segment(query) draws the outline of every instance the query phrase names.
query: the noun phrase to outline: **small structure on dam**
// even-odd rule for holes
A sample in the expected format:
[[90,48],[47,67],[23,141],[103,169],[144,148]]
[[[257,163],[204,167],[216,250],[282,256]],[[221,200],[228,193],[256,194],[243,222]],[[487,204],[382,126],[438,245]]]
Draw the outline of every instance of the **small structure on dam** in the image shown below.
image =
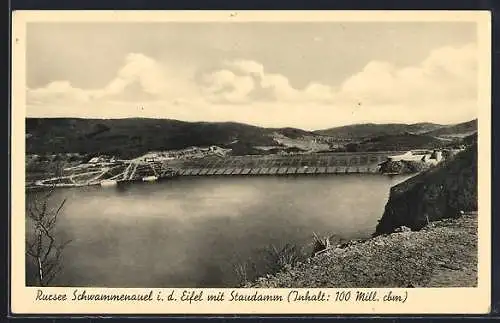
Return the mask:
[[412,151],[409,151],[403,154],[388,156],[386,161],[380,164],[381,172],[385,174],[392,174],[415,173],[437,165],[444,160],[442,151],[438,150],[429,151],[427,150],[416,150]]

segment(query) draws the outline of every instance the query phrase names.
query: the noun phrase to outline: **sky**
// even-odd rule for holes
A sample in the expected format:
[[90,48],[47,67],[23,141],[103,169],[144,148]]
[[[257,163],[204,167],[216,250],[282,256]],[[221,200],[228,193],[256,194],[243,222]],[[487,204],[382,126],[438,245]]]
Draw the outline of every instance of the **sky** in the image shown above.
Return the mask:
[[312,130],[357,123],[402,123],[433,122],[447,124],[466,121],[477,117],[477,80],[478,58],[476,28],[475,23],[459,22],[251,22],[227,23],[214,22],[192,23],[171,22],[153,23],[91,23],[28,23],[26,45],[27,117],[72,117],[105,118],[142,117],[175,119],[189,121],[234,121],[268,127],[295,127]]

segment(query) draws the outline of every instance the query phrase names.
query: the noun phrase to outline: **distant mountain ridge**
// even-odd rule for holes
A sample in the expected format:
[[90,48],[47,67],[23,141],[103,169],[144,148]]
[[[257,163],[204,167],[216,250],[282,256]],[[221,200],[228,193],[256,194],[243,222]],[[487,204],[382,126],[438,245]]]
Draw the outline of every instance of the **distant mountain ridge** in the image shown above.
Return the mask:
[[358,144],[358,151],[379,151],[383,150],[388,151],[405,151],[413,149],[435,149],[443,146],[443,141],[435,137],[424,134],[415,134],[406,132],[408,133],[385,135],[375,137],[364,140]]
[[475,119],[470,121],[442,127],[436,129],[425,133],[436,137],[443,136],[450,136],[455,137],[460,136],[462,137],[470,135],[477,131],[478,127],[478,121],[479,120]]
[[373,137],[380,136],[397,135],[405,133],[418,134],[425,134],[431,136],[435,136],[459,133],[465,133],[468,131],[477,131],[477,119],[470,121],[452,125],[444,125],[426,122],[411,124],[396,123],[380,124],[371,123],[350,125],[314,131],[317,134],[341,138],[363,139]]
[[271,136],[276,132],[293,137],[308,135],[313,133],[301,129],[291,128],[265,128],[234,122],[189,122],[167,119],[147,119],[139,118],[117,119],[89,119],[67,118],[26,118],[26,151],[31,153],[62,152],[107,153],[126,157],[130,157],[152,150],[179,149],[191,146],[202,146],[217,145],[230,148],[236,151],[252,152],[254,146],[273,146],[277,145]]
[[168,119],[148,119],[144,118],[112,119],[45,118],[44,118],[26,118],[26,152],[31,153],[50,153],[69,152],[113,154],[124,157],[132,157],[153,150],[161,150],[180,149],[191,146],[203,146],[216,145],[232,149],[235,154],[246,154],[259,153],[258,146],[279,146],[280,144],[275,140],[276,134],[292,139],[301,138],[335,140],[339,138],[347,138],[351,141],[361,143],[361,149],[377,150],[392,147],[408,147],[414,144],[418,147],[433,147],[439,145],[438,135],[451,136],[455,133],[469,133],[477,128],[477,120],[450,126],[445,126],[431,123],[403,124],[362,124],[312,131],[289,127],[281,128],[267,128],[234,122],[190,122]]

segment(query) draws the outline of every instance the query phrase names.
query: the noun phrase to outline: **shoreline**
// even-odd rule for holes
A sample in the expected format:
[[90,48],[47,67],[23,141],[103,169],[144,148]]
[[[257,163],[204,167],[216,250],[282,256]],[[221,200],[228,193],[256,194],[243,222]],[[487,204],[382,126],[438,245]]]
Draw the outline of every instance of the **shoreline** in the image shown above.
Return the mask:
[[[319,173],[262,173],[234,174],[236,173],[228,174],[221,173],[205,174],[196,174],[192,172],[189,174],[185,174],[164,178],[159,178],[158,180],[150,182],[152,184],[173,180],[177,178],[188,178],[192,179],[199,178],[244,178],[253,177],[251,178],[278,177],[292,178],[307,177],[331,177],[355,175],[372,176],[382,176],[387,177],[416,175],[412,173],[392,174],[385,174],[378,171],[364,172],[351,171],[345,172]],[[29,185],[25,186],[25,191],[32,191],[56,188],[62,189],[67,188],[75,188],[95,186],[101,186],[100,182],[90,184],[64,184],[48,185],[50,184],[42,185]],[[116,184],[118,186],[126,184],[145,183],[141,181],[121,181]]]
[[358,287],[369,288],[390,287],[395,288],[448,287],[477,287],[477,212],[468,212],[461,217],[453,219],[449,218],[432,222],[417,232],[404,227],[395,232],[358,241],[354,240],[344,246],[336,246],[293,266],[274,274],[258,278],[254,281],[243,284],[242,288],[351,288]]

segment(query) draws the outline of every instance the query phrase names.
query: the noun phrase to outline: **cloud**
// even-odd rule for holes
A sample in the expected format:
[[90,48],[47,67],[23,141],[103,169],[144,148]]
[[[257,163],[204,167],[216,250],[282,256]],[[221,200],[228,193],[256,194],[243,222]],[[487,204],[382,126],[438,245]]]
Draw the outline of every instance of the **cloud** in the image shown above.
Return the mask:
[[458,100],[469,99],[474,100],[477,94],[477,49],[472,43],[461,47],[445,47],[432,51],[428,57],[418,65],[399,68],[387,62],[373,61],[367,64],[363,70],[344,81],[338,97],[347,97],[364,101],[369,104],[392,104],[396,103],[405,104],[426,103],[430,101],[446,101],[453,102]]
[[204,76],[204,80],[208,85],[203,89],[203,93],[206,94],[206,99],[211,102],[220,103],[240,103],[249,101],[248,94],[254,89],[254,80],[249,76],[238,76],[231,71],[227,70],[220,70]]
[[[287,75],[269,71],[259,62],[247,59],[224,60],[216,69],[203,72],[194,68],[188,69],[173,63],[163,62],[139,53],[126,54],[122,67],[117,70],[116,75],[100,89],[83,89],[67,81],[55,81],[39,88],[27,89],[28,114],[33,116],[156,117],[176,118],[185,120],[236,121],[272,126],[294,126],[313,129],[348,123],[365,122],[415,122],[419,121],[454,122],[476,117],[478,52],[474,43],[461,46],[437,48],[418,64],[411,66],[398,66],[388,62],[376,60],[370,62],[342,82],[334,85],[312,80],[303,87],[294,87]],[[193,75],[201,76],[195,79]]]
[[262,77],[264,74],[264,66],[261,64],[257,62],[251,60],[247,60],[239,59],[240,60],[226,61],[225,64],[229,67],[231,67],[236,69],[237,71],[242,72],[246,74],[251,74]]
[[[475,44],[469,44],[459,47],[444,47],[432,51],[427,58],[418,65],[399,67],[385,61],[371,61],[360,71],[344,81],[338,88],[318,82],[312,82],[301,89],[293,87],[286,76],[275,73],[267,73],[263,65],[251,60],[237,60],[225,62],[225,65],[242,75],[252,77],[255,84],[253,91],[268,90],[269,97],[278,102],[313,102],[337,104],[353,104],[357,102],[362,102],[366,105],[385,105],[389,104],[412,105],[434,101],[454,101],[467,99],[474,100],[477,94],[477,49]],[[245,92],[239,92],[238,101],[246,100],[241,95],[251,96],[250,86]],[[240,82],[239,77],[233,77],[235,87],[240,86],[235,82]],[[219,95],[225,96],[224,90]]]
[[164,95],[169,92],[173,84],[169,81],[169,71],[163,66],[153,59],[142,54],[132,53],[127,55],[124,66],[118,71],[116,78],[109,82],[100,95],[116,95],[122,93],[125,89],[128,86],[135,82],[139,83],[143,92],[150,94],[155,95]]
[[192,76],[189,72],[179,70],[174,67],[164,65],[145,55],[137,53],[130,53],[125,58],[123,66],[117,71],[117,75],[102,88],[98,89],[84,89],[73,86],[69,81],[55,81],[48,84],[44,87],[33,89],[27,89],[28,102],[37,105],[55,103],[66,103],[70,105],[76,103],[94,101],[103,102],[110,100],[136,101],[144,98],[170,100],[197,95],[197,88],[191,80]]
[[[237,60],[227,61],[223,62],[227,69],[220,70],[212,74],[222,73],[226,76],[225,81],[229,82],[234,81],[233,87],[230,83],[225,83],[226,89],[218,88],[219,101],[215,93],[211,99],[220,102],[232,103],[255,100],[260,101],[266,99],[277,102],[304,102],[327,101],[333,99],[332,87],[315,82],[310,83],[305,89],[297,89],[292,86],[288,78],[284,75],[277,73],[270,73],[266,72],[264,66],[258,62],[251,60],[239,59]],[[241,88],[243,80],[247,86],[244,91],[239,91],[237,96],[228,95],[233,91]]]

